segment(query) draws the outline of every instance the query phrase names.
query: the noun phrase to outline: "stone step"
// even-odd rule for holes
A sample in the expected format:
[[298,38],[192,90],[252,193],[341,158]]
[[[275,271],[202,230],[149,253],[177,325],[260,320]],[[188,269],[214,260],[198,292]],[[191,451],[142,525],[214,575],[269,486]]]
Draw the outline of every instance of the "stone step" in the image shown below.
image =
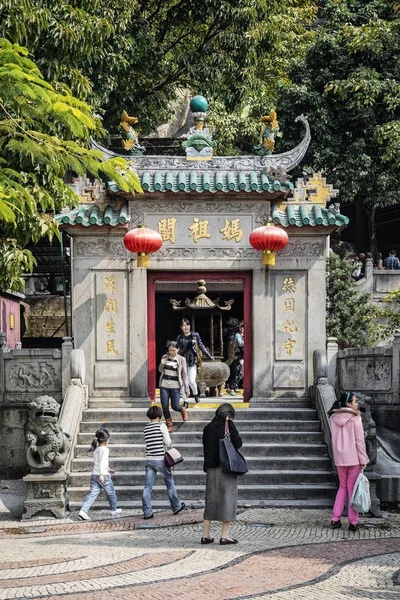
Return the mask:
[[[299,443],[303,444],[310,443],[319,443],[323,441],[322,432],[307,432],[291,431],[287,432],[273,431],[242,431],[241,429],[240,434],[245,449],[248,444],[265,443]],[[138,431],[118,433],[112,432],[109,444],[111,454],[114,445],[137,443],[143,442],[143,433]],[[196,442],[200,443],[202,440],[202,431],[185,431],[179,430],[172,434],[173,443],[178,447],[183,443]],[[93,433],[81,433],[78,437],[78,444],[89,447],[93,438]]]
[[[306,420],[317,419],[317,411],[312,408],[283,407],[285,408],[274,407],[270,408],[251,408],[240,411],[240,420],[248,421],[265,420]],[[94,409],[90,408],[83,411],[83,421],[103,422],[116,421],[145,421],[145,411],[140,408],[98,408]],[[215,414],[215,409],[208,409],[194,408],[189,411],[189,419],[193,421],[211,421]]]
[[[290,470],[286,471],[272,470],[252,470],[247,473],[243,482],[246,485],[266,484],[270,485],[285,484],[311,484],[334,483],[334,477],[332,471],[326,470]],[[191,485],[205,485],[206,474],[202,471],[188,470],[184,471],[177,467],[174,471],[174,478],[176,485],[190,486]],[[117,472],[113,477],[114,485],[118,487],[144,485],[145,473],[144,469],[135,471],[125,471]],[[70,487],[88,487],[91,473],[90,472],[75,472],[70,475],[69,480]],[[162,482],[161,476],[158,483]]]
[[[250,470],[261,470],[265,469],[282,471],[295,469],[302,470],[329,470],[331,467],[331,459],[327,456],[305,456],[301,457],[297,456],[285,457],[275,456],[263,457],[256,457],[248,456],[246,460]],[[118,472],[125,471],[133,471],[144,470],[145,459],[143,455],[136,457],[110,457],[110,466]],[[73,459],[73,472],[91,472],[93,465],[93,459],[91,453],[85,456]],[[203,456],[192,457],[188,455],[184,460],[180,469],[197,470],[202,470],[203,466]]]
[[[240,499],[246,498],[261,501],[265,499],[298,499],[327,498],[331,499],[335,493],[337,488],[335,484],[331,483],[326,483],[317,485],[313,484],[306,484],[284,485],[280,484],[274,485],[248,485],[239,483],[238,488],[238,494]],[[178,495],[183,502],[204,500],[205,485],[177,485]],[[135,486],[116,486],[116,493],[119,501],[140,500],[143,492],[143,485]],[[88,492],[88,485],[81,487],[68,486],[69,501],[76,502],[82,501]],[[162,500],[167,494],[165,485],[162,484],[153,486],[152,497],[155,500]]]
[[[243,450],[244,455],[246,456],[302,456],[317,455],[321,456],[326,455],[327,451],[326,445],[321,443],[307,443],[303,444],[297,443],[280,443],[276,444],[270,443],[259,443],[255,444],[248,444]],[[134,457],[139,456],[144,456],[145,452],[145,444],[112,444],[112,457],[130,456]],[[203,456],[203,445],[200,443],[183,443],[179,445],[179,449],[183,457],[188,456]],[[77,445],[75,451],[75,457],[81,457],[88,454],[88,445]]]
[[[153,404],[149,401],[126,398],[89,398],[88,409],[103,408],[139,408],[145,411]],[[312,406],[309,399],[273,399],[255,403],[250,405],[250,408],[272,408],[277,407],[286,408],[311,408]],[[233,403],[238,410],[248,408],[248,404],[241,406],[244,398],[240,395],[233,397],[229,395],[225,395],[217,398],[213,397],[201,398],[197,405],[192,397],[188,399],[190,408],[203,408],[203,405],[218,404],[225,402]],[[157,398],[157,405],[160,405],[159,398]],[[216,410],[215,407],[210,410]]]
[[[298,499],[294,498],[290,499],[265,499],[261,501],[246,499],[247,498],[239,499],[238,504],[238,509],[247,509],[252,507],[275,508],[300,509],[327,509],[332,507],[334,502],[334,495],[332,498]],[[127,501],[118,501],[119,506],[125,511],[142,509],[142,504],[141,500],[129,500]],[[168,500],[152,500],[152,505],[154,512],[160,511],[171,510]],[[109,503],[105,500],[101,499],[96,501],[92,506],[89,514],[98,511],[109,510]],[[204,501],[191,501],[185,500],[187,508],[192,509],[204,508]],[[79,510],[83,501],[75,501],[69,503],[71,510]],[[143,522],[143,527],[147,527],[147,522]],[[272,522],[274,517],[271,517]]]
[[[250,428],[254,431],[296,431],[307,432],[320,431],[320,424],[318,420],[299,420],[295,421],[287,420],[257,420],[251,423],[244,421],[239,418],[235,418],[235,425],[240,433],[246,429]],[[117,433],[128,432],[143,433],[143,428],[149,421],[101,421],[97,422],[91,421],[82,421],[80,429],[81,433],[87,433],[93,436],[97,428],[104,427],[113,435]],[[205,420],[190,420],[183,422],[177,419],[174,423],[175,432],[181,432],[202,431],[209,421]]]

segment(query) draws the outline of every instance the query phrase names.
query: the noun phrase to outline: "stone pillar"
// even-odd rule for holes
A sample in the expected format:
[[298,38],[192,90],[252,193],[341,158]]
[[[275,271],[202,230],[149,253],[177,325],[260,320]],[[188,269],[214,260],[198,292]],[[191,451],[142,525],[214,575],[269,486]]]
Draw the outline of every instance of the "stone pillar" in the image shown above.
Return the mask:
[[327,370],[328,382],[336,391],[337,387],[337,377],[338,357],[337,359],[338,351],[338,345],[336,337],[329,337],[327,343],[327,349],[326,353],[327,357]]
[[64,398],[67,388],[70,384],[71,380],[71,356],[73,348],[72,337],[63,337],[62,350],[62,398]]
[[271,283],[271,278],[268,271],[262,267],[253,271],[252,298],[252,379],[253,383],[252,398],[254,400],[270,397],[272,388],[271,373],[272,375],[273,353],[272,339],[273,325],[272,294],[270,289]]
[[393,404],[400,404],[400,331],[396,331],[394,334],[394,339],[392,345],[393,352],[392,365],[392,392]]
[[365,263],[365,269],[364,273],[365,279],[365,285],[363,288],[363,292],[367,292],[372,293],[374,290],[374,270],[373,259],[369,257],[367,257]]
[[148,351],[147,328],[147,269],[133,268],[130,273],[129,288],[129,351],[130,355],[129,370],[130,396],[135,398],[148,399]]

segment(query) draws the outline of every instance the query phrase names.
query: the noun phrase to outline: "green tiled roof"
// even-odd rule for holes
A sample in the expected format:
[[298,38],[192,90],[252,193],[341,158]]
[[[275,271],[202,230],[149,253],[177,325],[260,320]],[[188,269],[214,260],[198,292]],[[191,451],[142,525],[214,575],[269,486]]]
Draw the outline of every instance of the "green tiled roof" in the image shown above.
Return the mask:
[[326,226],[333,225],[339,227],[349,223],[349,218],[339,213],[334,212],[315,204],[308,206],[304,204],[298,205],[289,204],[283,205],[279,208],[275,205],[272,210],[272,220],[275,224],[279,224],[284,227],[295,226],[299,227],[308,226]]
[[[143,191],[152,193],[157,192],[186,192],[197,191],[198,193],[207,192],[215,193],[220,192],[243,192],[274,193],[278,192],[287,193],[293,189],[293,184],[288,181],[282,182],[276,179],[272,179],[266,174],[255,171],[244,172],[240,171],[202,171],[198,170],[176,171],[145,171],[138,174]],[[108,185],[112,191],[120,190],[113,181]]]
[[120,208],[109,205],[105,205],[103,210],[100,209],[99,205],[88,205],[82,206],[78,209],[72,210],[64,214],[59,214],[55,217],[59,224],[80,225],[87,227],[94,225],[101,226],[105,225],[110,226],[115,226],[125,224],[128,220],[128,203],[125,202]]
[[[334,212],[316,205],[308,206],[304,204],[298,205],[289,204],[283,205],[279,208],[275,205],[272,209],[272,219],[275,224],[279,224],[284,227],[295,226],[299,227],[308,226],[328,226],[332,225],[338,227],[349,223],[349,219],[343,215]],[[114,226],[125,224],[128,220],[128,203],[125,202],[120,208],[110,205],[105,205],[102,211],[98,205],[85,205],[64,214],[56,215],[56,219],[60,225],[64,224],[73,225],[81,225],[87,227],[92,225],[103,226]]]

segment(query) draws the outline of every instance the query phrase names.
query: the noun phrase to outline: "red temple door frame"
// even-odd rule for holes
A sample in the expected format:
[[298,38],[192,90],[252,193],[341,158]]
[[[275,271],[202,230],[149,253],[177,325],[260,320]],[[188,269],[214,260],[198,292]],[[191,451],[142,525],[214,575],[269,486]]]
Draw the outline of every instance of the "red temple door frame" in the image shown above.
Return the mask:
[[158,367],[156,363],[156,315],[155,282],[158,281],[197,281],[201,278],[207,281],[217,281],[222,282],[243,281],[243,306],[245,329],[244,364],[244,401],[248,402],[251,396],[252,390],[252,380],[251,376],[252,370],[251,360],[252,338],[252,322],[251,318],[252,292],[252,279],[251,272],[230,271],[229,273],[225,272],[205,272],[201,271],[197,272],[189,271],[171,272],[161,271],[149,271],[147,283],[147,304],[148,326],[148,394],[153,402],[155,399],[155,395]]

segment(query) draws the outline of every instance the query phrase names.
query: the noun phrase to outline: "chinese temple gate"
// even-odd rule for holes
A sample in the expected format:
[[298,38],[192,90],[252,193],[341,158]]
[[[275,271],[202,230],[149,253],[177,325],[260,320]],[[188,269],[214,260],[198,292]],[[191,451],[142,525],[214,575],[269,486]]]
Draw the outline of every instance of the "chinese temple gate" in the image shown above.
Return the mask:
[[[325,348],[325,266],[328,235],[348,222],[340,213],[337,205],[326,205],[336,194],[318,173],[292,183],[288,173],[300,163],[308,147],[310,135],[307,119],[300,117],[307,133],[301,143],[291,151],[281,154],[261,153],[255,156],[213,157],[210,136],[199,146],[197,133],[187,137],[186,156],[147,156],[137,152],[132,158],[132,167],[139,175],[143,193],[134,196],[124,193],[111,182],[106,191],[81,178],[74,181],[74,188],[80,198],[79,208],[57,216],[61,226],[72,236],[72,266],[73,274],[72,307],[74,344],[85,351],[89,389],[92,396],[125,397],[141,400],[154,396],[157,380],[157,365],[167,336],[175,339],[179,332],[179,320],[184,314],[174,313],[167,298],[193,299],[199,278],[207,281],[207,295],[213,300],[219,296],[219,303],[233,299],[232,315],[245,321],[244,378],[245,400],[290,396],[306,396],[312,381],[312,359],[314,350]],[[289,237],[288,245],[276,255],[276,265],[267,267],[262,264],[262,253],[249,245],[249,234],[269,221],[286,231]],[[138,267],[134,256],[124,248],[123,235],[142,224],[160,233],[163,241],[161,249],[153,254],[148,268]],[[107,159],[115,154],[98,146]],[[208,344],[207,332],[201,332],[204,342]]]

